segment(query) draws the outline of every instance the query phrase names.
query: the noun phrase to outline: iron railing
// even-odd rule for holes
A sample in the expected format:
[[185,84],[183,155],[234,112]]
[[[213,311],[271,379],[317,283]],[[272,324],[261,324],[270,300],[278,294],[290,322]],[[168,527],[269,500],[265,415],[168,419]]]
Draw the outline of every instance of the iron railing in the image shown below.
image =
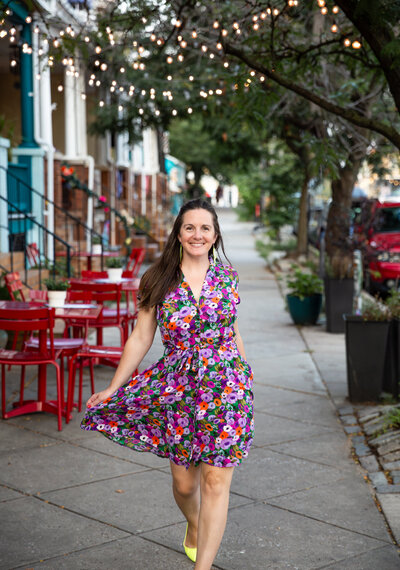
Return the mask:
[[[103,238],[101,234],[89,226],[79,218],[75,216],[53,201],[44,196],[39,192],[17,176],[1,165],[0,167],[13,181],[13,196],[8,196],[9,201],[23,212],[25,210],[19,206],[26,200],[26,196],[36,196],[41,200],[42,212],[46,212],[50,204],[54,209],[55,228],[63,228],[65,239],[69,244],[76,243],[76,247],[73,247],[73,255],[77,257],[77,263],[78,271],[80,274],[81,255],[82,251],[80,243],[90,237],[89,246],[91,247],[94,237],[101,243],[101,268],[103,269],[104,262],[103,257]],[[62,251],[54,249],[51,251],[52,242],[51,237],[47,248],[48,260],[54,264],[56,256],[65,256]],[[28,216],[30,212],[26,212]],[[49,235],[53,232],[49,231]]]
[[[38,270],[39,289],[42,284],[42,274],[43,270],[54,278],[59,271],[54,262],[48,255],[48,246],[50,242],[53,251],[59,250],[65,252],[65,277],[71,277],[71,260],[74,253],[74,248],[64,240],[35,219],[32,213],[28,213],[19,208],[11,201],[0,195],[0,207],[5,207],[11,215],[19,232],[15,234],[19,236],[22,247],[15,248],[16,241],[10,233],[10,245],[9,249],[10,261],[10,273],[15,270],[15,261],[14,256],[18,251],[22,251],[24,256],[24,273],[21,280],[28,285],[28,271],[33,268]],[[37,262],[33,267],[29,260],[27,247],[34,237],[38,251]]]

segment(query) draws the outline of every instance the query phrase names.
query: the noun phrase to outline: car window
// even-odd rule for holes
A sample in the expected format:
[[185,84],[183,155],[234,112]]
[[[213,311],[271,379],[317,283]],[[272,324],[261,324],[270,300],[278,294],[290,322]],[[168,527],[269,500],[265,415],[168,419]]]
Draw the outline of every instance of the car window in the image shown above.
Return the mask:
[[375,231],[380,232],[400,232],[400,207],[393,207],[391,208],[380,208],[376,211],[374,223],[374,227]]

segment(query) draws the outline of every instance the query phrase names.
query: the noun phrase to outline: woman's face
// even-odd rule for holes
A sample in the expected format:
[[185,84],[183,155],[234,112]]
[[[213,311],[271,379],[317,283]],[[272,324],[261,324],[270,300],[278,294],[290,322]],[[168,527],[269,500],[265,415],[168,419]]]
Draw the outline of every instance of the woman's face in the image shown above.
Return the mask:
[[189,210],[184,214],[178,238],[182,246],[183,252],[183,260],[185,256],[192,258],[208,257],[209,251],[216,240],[217,236],[214,228],[213,217],[211,213],[204,209],[199,209]]

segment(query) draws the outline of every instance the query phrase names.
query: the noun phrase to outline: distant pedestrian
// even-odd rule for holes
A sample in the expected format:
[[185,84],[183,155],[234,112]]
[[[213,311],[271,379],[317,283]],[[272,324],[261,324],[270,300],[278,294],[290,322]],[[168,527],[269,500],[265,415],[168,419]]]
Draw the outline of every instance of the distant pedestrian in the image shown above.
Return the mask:
[[[177,217],[162,255],[142,277],[139,290],[140,308],[137,325],[127,341],[120,363],[108,388],[89,397],[82,427],[87,430],[97,430],[115,442],[138,451],[149,451],[170,460],[175,500],[188,522],[183,543],[187,556],[196,563],[195,570],[209,570],[217,553],[226,525],[230,488],[234,467],[247,457],[253,436],[252,372],[245,358],[244,348],[237,324],[238,278],[236,271],[229,265],[223,265],[218,258],[218,247],[225,253],[217,216],[212,206],[206,201],[199,199],[184,203]],[[165,350],[162,358],[149,368],[135,377],[130,377],[151,347],[157,324],[160,329]]]
[[223,195],[223,189],[221,185],[218,185],[217,189],[216,190],[216,199],[218,205]]

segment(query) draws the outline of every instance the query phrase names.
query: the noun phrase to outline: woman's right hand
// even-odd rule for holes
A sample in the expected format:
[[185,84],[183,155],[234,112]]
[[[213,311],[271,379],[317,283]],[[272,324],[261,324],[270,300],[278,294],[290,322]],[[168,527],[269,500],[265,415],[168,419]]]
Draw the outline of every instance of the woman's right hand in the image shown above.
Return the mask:
[[106,388],[106,389],[97,393],[94,393],[89,399],[86,404],[87,409],[97,405],[110,397],[115,391],[114,389]]

